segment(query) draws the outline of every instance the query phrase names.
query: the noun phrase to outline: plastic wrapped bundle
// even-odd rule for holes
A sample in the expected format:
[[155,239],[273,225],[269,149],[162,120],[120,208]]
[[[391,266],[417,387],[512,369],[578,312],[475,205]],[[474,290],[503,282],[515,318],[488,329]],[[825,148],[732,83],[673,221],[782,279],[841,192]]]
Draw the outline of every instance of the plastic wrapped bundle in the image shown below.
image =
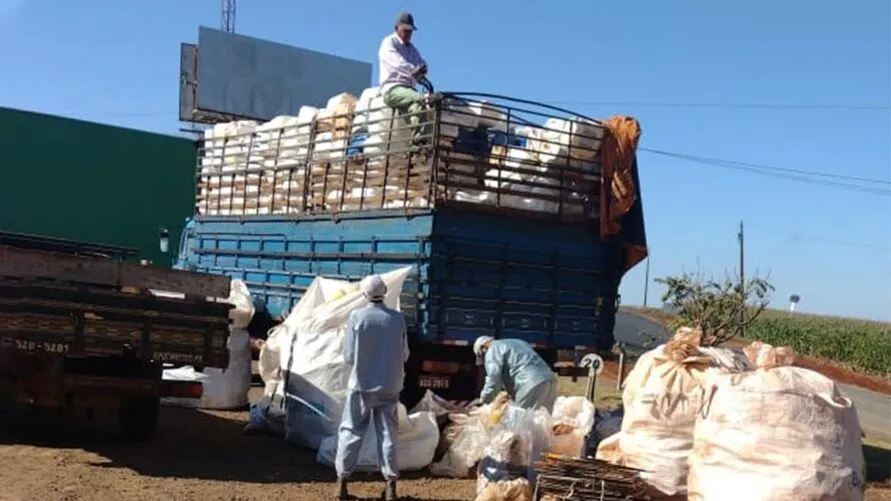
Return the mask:
[[549,453],[572,457],[580,457],[584,454],[586,436],[591,432],[594,425],[595,413],[594,405],[585,398],[560,396],[555,402],[552,415],[552,432],[553,436],[550,444]]

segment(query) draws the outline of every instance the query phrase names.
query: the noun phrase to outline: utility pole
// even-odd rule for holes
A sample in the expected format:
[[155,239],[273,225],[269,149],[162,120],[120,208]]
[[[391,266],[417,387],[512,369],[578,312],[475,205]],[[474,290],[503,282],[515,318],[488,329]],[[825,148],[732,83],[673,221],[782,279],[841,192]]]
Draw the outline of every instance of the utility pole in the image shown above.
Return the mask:
[[740,311],[740,316],[739,320],[740,324],[740,336],[745,337],[746,301],[746,291],[745,270],[744,266],[745,262],[744,257],[744,225],[742,220],[740,220],[738,237],[739,247],[739,284],[740,298],[742,303]]
[[643,303],[643,307],[646,308],[648,304],[648,291],[650,268],[650,258],[648,254],[646,261],[645,276],[645,281]]

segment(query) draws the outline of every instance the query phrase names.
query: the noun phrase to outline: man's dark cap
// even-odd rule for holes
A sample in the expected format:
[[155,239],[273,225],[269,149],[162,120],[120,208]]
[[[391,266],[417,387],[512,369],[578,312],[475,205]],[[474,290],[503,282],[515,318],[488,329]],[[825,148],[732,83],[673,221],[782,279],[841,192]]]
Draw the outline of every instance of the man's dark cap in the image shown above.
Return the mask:
[[416,25],[414,24],[414,20],[413,15],[407,12],[402,12],[398,14],[396,22],[396,26],[402,26],[404,25],[411,28],[411,29],[416,31],[417,29]]

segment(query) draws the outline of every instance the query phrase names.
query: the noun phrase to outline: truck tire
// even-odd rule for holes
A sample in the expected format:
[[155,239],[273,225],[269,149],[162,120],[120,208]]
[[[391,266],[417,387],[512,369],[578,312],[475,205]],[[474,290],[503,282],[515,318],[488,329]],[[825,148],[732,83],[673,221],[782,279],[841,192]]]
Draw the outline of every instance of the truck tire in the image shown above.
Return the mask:
[[158,422],[160,410],[160,399],[153,396],[151,397],[137,397],[128,399],[124,401],[118,411],[119,422],[123,433],[126,439],[133,441],[143,441],[149,439],[153,435],[156,430]]

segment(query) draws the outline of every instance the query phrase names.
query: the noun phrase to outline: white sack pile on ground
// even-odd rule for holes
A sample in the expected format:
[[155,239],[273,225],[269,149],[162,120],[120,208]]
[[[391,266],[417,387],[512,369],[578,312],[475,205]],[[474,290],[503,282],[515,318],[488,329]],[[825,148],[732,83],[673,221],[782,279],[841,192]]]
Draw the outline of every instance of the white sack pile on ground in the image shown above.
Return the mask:
[[[357,283],[317,277],[282,324],[272,329],[260,355],[259,368],[265,385],[264,396],[252,408],[247,430],[268,432],[284,436],[285,440],[318,450],[317,459],[324,464],[333,464],[337,441],[337,430],[341,419],[350,367],[343,360],[343,345],[347,321],[351,312],[368,304],[358,289]],[[422,469],[432,461],[439,437],[435,413],[426,411],[409,414],[400,404],[397,453],[402,471]],[[406,267],[380,275],[388,290],[385,301],[388,306],[398,310],[402,285],[412,268]],[[373,427],[369,427],[360,453],[359,470],[374,470],[378,468],[376,439]]]
[[626,379],[623,395],[624,414],[620,432],[599,443],[596,457],[620,465],[643,470],[642,477],[659,491],[668,495],[684,494],[686,490],[688,466],[687,459],[693,447],[693,427],[701,409],[705,393],[703,382],[709,374],[723,374],[739,372],[750,368],[744,354],[725,349],[701,347],[701,331],[682,327],[668,342],[642,355]]
[[689,499],[700,501],[856,501],[861,499],[864,486],[861,429],[856,409],[848,398],[842,396],[833,381],[811,370],[792,366],[794,355],[790,350],[757,343],[744,350],[757,370],[738,374],[720,374],[709,378],[707,396],[701,415],[694,427],[694,446],[689,459],[690,469],[688,481]]
[[493,402],[467,412],[453,412],[449,414],[450,423],[443,432],[440,447],[446,449],[441,460],[431,465],[430,471],[433,475],[466,478],[476,465],[478,499],[528,499],[526,488],[531,488],[529,481],[535,478],[534,463],[541,455],[547,452],[575,457],[581,457],[585,437],[593,427],[594,405],[582,397],[558,397],[552,415],[545,409],[529,410],[513,405],[507,393],[501,392]]
[[600,442],[596,458],[643,470],[641,477],[661,493],[670,496],[687,494],[692,501],[836,501],[861,499],[864,480],[860,422],[852,402],[842,396],[832,381],[813,371],[792,366],[795,357],[792,350],[755,342],[741,350],[700,347],[700,332],[683,327],[665,344],[643,355],[628,376],[623,394],[624,414],[620,432]]
[[163,404],[206,409],[233,409],[245,407],[248,403],[248,394],[251,383],[251,354],[249,334],[246,329],[254,315],[255,309],[250,292],[243,281],[236,279],[231,282],[230,295],[227,301],[234,306],[229,313],[230,322],[227,346],[229,353],[229,362],[225,369],[206,367],[200,372],[189,366],[163,370],[163,379],[169,381],[202,382],[202,397],[198,398],[167,397],[161,400]]

